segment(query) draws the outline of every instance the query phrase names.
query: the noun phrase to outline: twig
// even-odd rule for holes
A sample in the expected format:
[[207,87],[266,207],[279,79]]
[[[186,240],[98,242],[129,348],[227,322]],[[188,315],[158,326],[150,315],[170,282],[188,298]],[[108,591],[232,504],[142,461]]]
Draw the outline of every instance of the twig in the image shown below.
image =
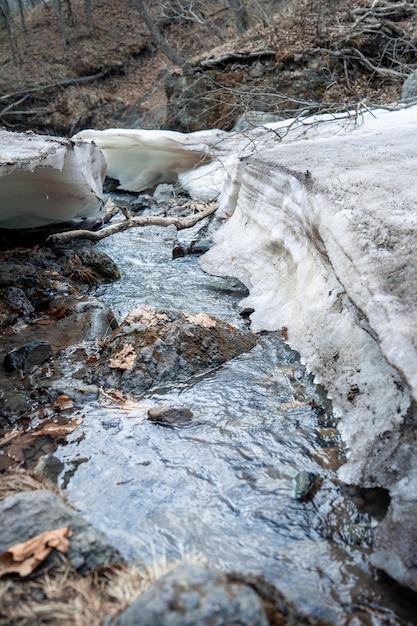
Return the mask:
[[322,50],[330,55],[337,58],[350,58],[355,57],[369,70],[375,73],[382,75],[389,76],[397,78],[404,78],[411,72],[400,72],[392,69],[381,67],[376,66],[357,49],[352,47],[336,50]]
[[166,227],[173,225],[179,230],[190,228],[203,219],[214,213],[219,206],[215,203],[200,212],[182,219],[174,217],[159,217],[153,216],[129,218],[125,220],[111,225],[94,232],[87,230],[74,230],[61,233],[57,233],[49,236],[47,242],[60,243],[76,239],[85,239],[93,241],[98,241],[105,238],[120,232],[123,232],[132,228],[151,226],[157,226]]

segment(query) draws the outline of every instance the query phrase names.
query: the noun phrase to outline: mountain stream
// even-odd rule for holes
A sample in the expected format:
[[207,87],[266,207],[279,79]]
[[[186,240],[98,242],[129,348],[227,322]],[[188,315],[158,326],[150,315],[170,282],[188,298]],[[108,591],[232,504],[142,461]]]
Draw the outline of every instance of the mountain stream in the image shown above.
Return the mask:
[[[71,435],[68,442],[58,453],[66,468],[64,488],[72,504],[119,549],[127,560],[146,562],[162,558],[177,559],[184,555],[203,555],[207,564],[227,570],[263,575],[293,601],[300,610],[343,624],[346,613],[370,605],[376,608],[368,624],[405,624],[412,621],[412,607],[401,589],[375,571],[367,563],[374,532],[384,512],[386,494],[354,489],[338,482],[336,471],[343,459],[343,447],[337,431],[337,421],[322,390],[316,387],[295,353],[282,341],[281,333],[263,333],[254,349],[211,372],[152,391],[136,401],[120,404],[109,400],[85,406],[83,426]],[[136,305],[148,304],[158,309],[168,308],[192,313],[205,312],[236,325],[247,325],[238,302],[247,294],[244,286],[237,281],[208,276],[201,271],[195,254],[173,260],[172,251],[176,236],[175,228],[148,227],[118,234],[97,245],[117,262],[122,275],[120,282],[98,287],[96,295],[109,304],[119,321]],[[167,428],[148,421],[147,410],[160,404],[185,407],[194,413],[191,425],[181,428]]]

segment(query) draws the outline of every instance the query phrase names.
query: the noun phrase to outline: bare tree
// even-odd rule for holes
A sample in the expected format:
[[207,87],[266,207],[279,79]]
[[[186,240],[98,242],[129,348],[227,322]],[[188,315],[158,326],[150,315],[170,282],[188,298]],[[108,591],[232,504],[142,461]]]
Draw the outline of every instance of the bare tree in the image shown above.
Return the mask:
[[185,60],[172,48],[160,31],[151,16],[143,1],[141,0],[133,0],[133,2],[139,12],[153,39],[155,44],[162,50],[169,60],[176,65],[181,66],[185,65]]
[[62,39],[63,39],[65,43],[68,43],[67,39],[65,26],[63,18],[61,0],[55,0],[55,4],[57,13],[59,27]]
[[72,8],[71,1],[72,0],[64,0],[66,7],[67,18],[67,22],[70,27],[75,26],[75,20]]
[[249,15],[245,4],[244,0],[227,0],[230,6],[234,15],[234,19],[236,27],[237,32],[240,34],[244,32],[249,29],[250,25]]
[[23,2],[22,0],[18,0],[18,4],[21,21],[23,31],[26,35],[27,31],[26,24],[24,14],[24,9]]
[[14,36],[12,22],[11,12],[9,2],[9,0],[0,0],[0,16],[3,20],[7,33],[9,41],[9,45],[14,65],[17,66],[19,61],[21,61],[19,52]]
[[85,7],[86,19],[88,31],[90,35],[93,33],[94,29],[91,7],[91,0],[85,0]]

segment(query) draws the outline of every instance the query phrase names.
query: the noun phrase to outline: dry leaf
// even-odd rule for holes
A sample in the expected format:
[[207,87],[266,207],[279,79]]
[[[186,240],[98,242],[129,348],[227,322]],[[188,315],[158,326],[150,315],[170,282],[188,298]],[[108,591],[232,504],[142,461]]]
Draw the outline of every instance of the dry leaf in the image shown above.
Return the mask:
[[59,410],[64,410],[68,409],[73,408],[74,404],[74,402],[72,398],[65,394],[62,394],[58,396],[57,397],[52,405],[54,409]]
[[207,328],[212,328],[216,326],[216,320],[209,315],[205,313],[199,313],[195,315],[184,314],[184,317],[191,323]]
[[114,368],[131,371],[133,368],[134,362],[137,356],[132,345],[128,344],[124,344],[121,350],[116,354],[114,358],[109,359],[109,364],[110,368]]
[[58,436],[65,435],[72,432],[79,427],[82,422],[81,418],[75,418],[63,424],[59,424],[54,422],[49,422],[45,424],[38,430],[33,432],[33,436],[49,435],[53,435]]
[[17,573],[22,577],[27,576],[33,572],[46,558],[54,548],[64,554],[68,552],[70,542],[68,538],[73,534],[68,526],[62,528],[56,529],[44,532],[23,543],[17,544],[11,547],[2,554],[0,560],[0,577],[8,573]]

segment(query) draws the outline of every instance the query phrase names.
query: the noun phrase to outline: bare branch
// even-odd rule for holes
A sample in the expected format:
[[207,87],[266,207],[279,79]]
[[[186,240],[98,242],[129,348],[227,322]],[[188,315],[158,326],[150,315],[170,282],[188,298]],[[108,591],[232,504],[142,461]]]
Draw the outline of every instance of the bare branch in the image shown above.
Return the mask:
[[93,241],[98,241],[120,232],[123,232],[132,228],[151,226],[156,226],[167,227],[173,224],[179,230],[190,228],[203,219],[211,215],[216,211],[218,207],[217,203],[212,203],[205,209],[195,214],[190,215],[183,219],[172,217],[159,217],[155,216],[137,217],[133,217],[106,227],[98,231],[82,230],[73,230],[54,234],[48,237],[48,242],[57,243],[61,243],[76,239],[85,239]]

